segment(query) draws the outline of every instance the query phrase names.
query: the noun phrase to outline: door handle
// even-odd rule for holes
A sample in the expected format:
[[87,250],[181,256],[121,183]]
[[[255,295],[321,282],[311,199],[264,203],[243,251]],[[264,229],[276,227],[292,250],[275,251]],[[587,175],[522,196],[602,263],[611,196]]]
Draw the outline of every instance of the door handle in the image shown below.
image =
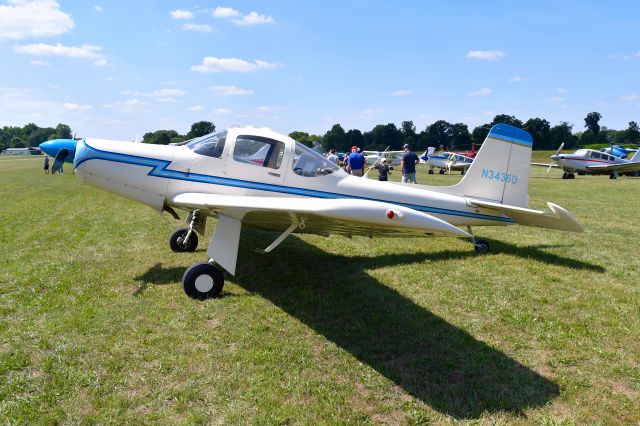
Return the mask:
[[280,177],[281,175],[278,173],[272,172],[268,172],[268,174],[276,177]]

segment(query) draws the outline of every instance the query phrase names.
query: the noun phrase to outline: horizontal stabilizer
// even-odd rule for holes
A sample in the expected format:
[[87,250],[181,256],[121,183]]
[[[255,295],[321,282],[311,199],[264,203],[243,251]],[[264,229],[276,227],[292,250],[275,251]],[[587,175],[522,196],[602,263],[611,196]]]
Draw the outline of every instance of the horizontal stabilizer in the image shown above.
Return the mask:
[[519,225],[536,227],[583,233],[583,227],[568,211],[557,205],[549,202],[547,204],[551,211],[544,211],[506,205],[474,199],[468,201],[477,206],[496,210],[512,219]]
[[587,166],[587,170],[597,172],[612,172],[625,173],[629,172],[640,171],[640,161],[636,161],[634,162],[619,163],[591,166]]

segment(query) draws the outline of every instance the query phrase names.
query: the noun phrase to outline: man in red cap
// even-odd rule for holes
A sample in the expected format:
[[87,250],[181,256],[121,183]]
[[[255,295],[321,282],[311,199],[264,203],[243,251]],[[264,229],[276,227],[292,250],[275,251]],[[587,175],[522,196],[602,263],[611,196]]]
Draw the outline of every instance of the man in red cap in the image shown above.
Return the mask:
[[358,146],[352,146],[351,151],[352,151],[348,158],[347,163],[347,171],[351,173],[352,175],[362,177],[364,173],[364,169],[365,159],[364,155],[358,151]]

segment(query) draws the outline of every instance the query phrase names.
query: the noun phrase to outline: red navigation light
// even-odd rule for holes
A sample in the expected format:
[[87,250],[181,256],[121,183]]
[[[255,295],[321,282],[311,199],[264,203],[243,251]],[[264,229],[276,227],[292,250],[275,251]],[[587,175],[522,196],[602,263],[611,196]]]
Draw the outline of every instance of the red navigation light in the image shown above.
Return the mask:
[[390,219],[394,218],[395,214],[394,211],[390,210],[389,210],[386,212],[386,216]]

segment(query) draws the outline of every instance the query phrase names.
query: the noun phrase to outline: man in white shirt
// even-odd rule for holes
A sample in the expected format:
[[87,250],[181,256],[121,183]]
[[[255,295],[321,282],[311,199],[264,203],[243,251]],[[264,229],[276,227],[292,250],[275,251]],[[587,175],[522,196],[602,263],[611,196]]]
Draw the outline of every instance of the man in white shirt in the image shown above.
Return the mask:
[[331,162],[335,164],[338,164],[339,160],[339,157],[336,155],[335,150],[336,149],[331,149],[329,153],[326,158]]

